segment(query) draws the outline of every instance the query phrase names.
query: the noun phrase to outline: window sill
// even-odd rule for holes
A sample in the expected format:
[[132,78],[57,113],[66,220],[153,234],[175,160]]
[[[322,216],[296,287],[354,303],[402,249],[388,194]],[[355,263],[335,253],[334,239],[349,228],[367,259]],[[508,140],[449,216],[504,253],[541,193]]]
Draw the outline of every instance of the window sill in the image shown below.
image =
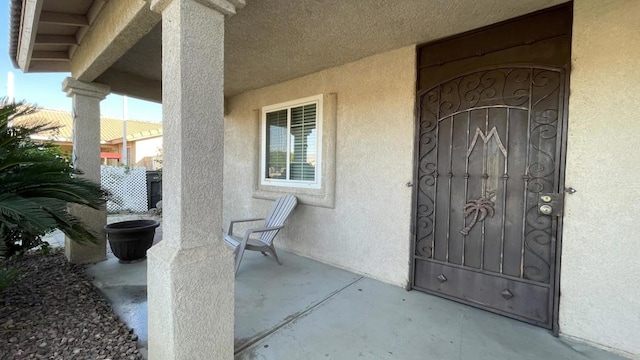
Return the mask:
[[333,190],[329,193],[323,189],[295,188],[291,187],[275,186],[259,185],[253,192],[253,198],[274,200],[278,197],[286,194],[290,194],[296,196],[300,204],[322,207],[331,208],[335,208],[335,198]]

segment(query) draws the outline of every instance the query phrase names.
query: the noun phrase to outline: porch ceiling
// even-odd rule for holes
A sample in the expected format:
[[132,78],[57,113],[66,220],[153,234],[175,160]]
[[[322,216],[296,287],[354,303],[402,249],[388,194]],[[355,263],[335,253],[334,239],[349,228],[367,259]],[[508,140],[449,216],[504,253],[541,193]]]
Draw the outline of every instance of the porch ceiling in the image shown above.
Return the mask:
[[[245,91],[270,85],[401,47],[425,42],[470,30],[562,3],[567,0],[520,0],[516,1],[492,0],[370,0],[366,1],[322,0],[247,0],[247,6],[225,21],[225,96],[232,96]],[[112,91],[161,102],[161,25],[149,20],[146,26],[151,30],[131,47],[122,46],[124,55],[113,58],[114,54],[104,55],[118,61],[95,59],[112,64],[104,67],[106,71],[90,76],[84,73],[81,79],[87,81],[94,80],[112,86]],[[75,0],[67,2],[69,9],[45,8],[62,4],[53,0],[43,0],[43,11],[69,12],[73,9],[91,24],[98,4],[104,4],[104,0]],[[73,66],[75,44],[67,44],[64,49],[48,49],[47,55],[61,57],[55,61],[51,58],[41,69],[49,71],[69,71],[69,57]],[[75,27],[51,25],[43,25],[41,18],[38,34],[45,31],[58,35],[75,36],[76,42],[81,43],[84,25]],[[35,58],[28,67],[24,71],[36,71]],[[149,12],[148,7],[139,11]],[[153,20],[152,16],[139,13]]]
[[88,28],[102,10],[106,0],[68,0],[64,1],[52,0],[29,1],[23,0],[11,0],[12,26],[10,53],[15,66],[20,68],[25,72],[65,72],[70,70],[70,60],[77,47]]

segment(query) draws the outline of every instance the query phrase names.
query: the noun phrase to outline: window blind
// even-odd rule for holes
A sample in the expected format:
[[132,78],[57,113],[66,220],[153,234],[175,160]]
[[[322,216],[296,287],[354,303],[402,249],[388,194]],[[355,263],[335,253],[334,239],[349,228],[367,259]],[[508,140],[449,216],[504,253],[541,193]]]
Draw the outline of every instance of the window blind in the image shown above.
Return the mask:
[[302,106],[291,108],[290,132],[291,140],[291,152],[290,156],[289,177],[290,180],[306,181],[315,181],[316,149],[316,140],[317,136],[316,127],[316,104],[309,104]]
[[271,112],[266,114],[266,150],[265,173],[265,178],[282,179],[287,179],[286,171],[287,167],[287,109]]

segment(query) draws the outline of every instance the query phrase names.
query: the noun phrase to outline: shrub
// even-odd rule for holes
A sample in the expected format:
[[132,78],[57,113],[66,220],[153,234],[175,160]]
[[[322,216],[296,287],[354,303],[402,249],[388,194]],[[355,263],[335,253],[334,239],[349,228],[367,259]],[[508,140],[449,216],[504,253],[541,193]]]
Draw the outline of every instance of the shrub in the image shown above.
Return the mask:
[[3,99],[0,103],[0,236],[3,240],[8,256],[40,245],[42,236],[56,229],[60,229],[70,238],[77,242],[88,241],[93,242],[97,240],[96,235],[86,228],[79,219],[68,211],[68,204],[84,205],[94,209],[99,209],[104,206],[108,195],[98,184],[77,176],[81,174],[61,152],[58,147],[50,143],[39,144],[33,141],[30,136],[40,133],[55,131],[57,127],[46,123],[22,124],[14,119],[37,110],[33,106],[7,102]]

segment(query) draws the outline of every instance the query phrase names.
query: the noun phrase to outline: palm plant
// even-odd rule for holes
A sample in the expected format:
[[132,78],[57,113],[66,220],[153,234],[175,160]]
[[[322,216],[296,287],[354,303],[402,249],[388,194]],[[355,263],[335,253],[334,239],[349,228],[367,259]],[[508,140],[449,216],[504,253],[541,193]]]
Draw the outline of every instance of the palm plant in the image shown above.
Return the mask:
[[9,103],[4,98],[0,102],[0,234],[6,247],[7,256],[38,245],[43,235],[58,228],[75,241],[97,241],[96,235],[84,227],[80,220],[68,211],[68,204],[81,204],[97,210],[104,205],[108,194],[97,183],[78,177],[81,173],[62,155],[57,147],[51,143],[39,144],[31,140],[31,136],[38,133],[55,131],[58,127],[45,123],[28,124],[12,126],[11,122],[16,118],[36,111],[35,107],[23,104]]
[[19,270],[11,268],[5,265],[5,260],[6,246],[4,242],[0,240],[0,293],[6,288],[16,281],[19,274]]

